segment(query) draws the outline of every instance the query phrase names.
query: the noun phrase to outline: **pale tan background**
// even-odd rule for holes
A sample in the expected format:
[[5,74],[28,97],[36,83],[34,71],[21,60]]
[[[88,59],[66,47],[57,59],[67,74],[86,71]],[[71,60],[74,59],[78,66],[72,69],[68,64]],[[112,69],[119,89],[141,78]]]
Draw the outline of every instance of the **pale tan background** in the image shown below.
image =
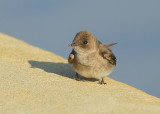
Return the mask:
[[86,114],[90,113],[125,114],[160,114],[160,99],[120,82],[114,80],[110,78],[104,78],[108,85],[102,85],[98,84],[98,81],[92,80],[77,81],[73,79],[75,75],[71,67],[66,60],[59,56],[47,51],[32,46],[16,39],[7,35],[0,33],[0,113],[3,114],[51,114],[55,113],[66,114]]

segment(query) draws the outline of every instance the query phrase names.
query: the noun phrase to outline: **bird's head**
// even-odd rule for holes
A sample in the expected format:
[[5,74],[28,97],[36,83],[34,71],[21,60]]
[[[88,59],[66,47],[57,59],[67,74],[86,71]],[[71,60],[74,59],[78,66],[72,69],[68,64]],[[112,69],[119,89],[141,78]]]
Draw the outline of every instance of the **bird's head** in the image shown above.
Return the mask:
[[95,36],[88,31],[80,31],[80,32],[76,34],[75,38],[73,40],[72,44],[70,44],[71,48],[72,46],[76,52],[80,54],[90,53],[96,51],[98,48],[97,44],[98,46],[98,41],[97,41]]

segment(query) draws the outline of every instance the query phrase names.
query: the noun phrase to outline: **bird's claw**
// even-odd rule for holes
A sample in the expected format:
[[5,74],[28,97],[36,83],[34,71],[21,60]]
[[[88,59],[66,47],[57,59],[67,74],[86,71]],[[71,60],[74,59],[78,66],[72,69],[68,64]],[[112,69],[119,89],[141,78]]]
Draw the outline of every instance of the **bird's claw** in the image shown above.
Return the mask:
[[99,82],[99,84],[102,84],[100,85],[105,84],[103,85],[108,84],[104,82],[103,77]]
[[73,78],[77,81],[80,81],[82,79],[78,78]]
[[102,85],[105,84],[103,85],[108,84],[106,83],[102,81],[98,83]]

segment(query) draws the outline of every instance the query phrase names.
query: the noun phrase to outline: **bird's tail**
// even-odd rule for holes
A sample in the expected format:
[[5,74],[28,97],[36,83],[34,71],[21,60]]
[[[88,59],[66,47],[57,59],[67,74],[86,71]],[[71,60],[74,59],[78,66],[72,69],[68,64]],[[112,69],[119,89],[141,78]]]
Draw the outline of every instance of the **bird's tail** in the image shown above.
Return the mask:
[[106,44],[105,47],[107,48],[117,44],[119,43],[112,43],[110,44]]

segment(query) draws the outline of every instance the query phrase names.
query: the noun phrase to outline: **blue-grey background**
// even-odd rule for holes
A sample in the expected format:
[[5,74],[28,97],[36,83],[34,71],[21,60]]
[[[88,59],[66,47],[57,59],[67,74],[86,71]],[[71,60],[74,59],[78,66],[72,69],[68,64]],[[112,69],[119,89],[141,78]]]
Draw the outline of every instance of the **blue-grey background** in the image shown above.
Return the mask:
[[106,43],[118,42],[119,44],[112,47],[113,51],[116,55],[118,60],[117,66],[114,72],[109,76],[112,78],[119,81],[126,83],[142,90],[146,92],[155,96],[160,97],[160,43],[160,0],[92,0],[0,0],[0,32],[5,33],[20,39],[31,44],[52,52],[64,57],[67,58],[71,50],[68,46],[72,41],[76,33],[82,30],[88,30],[92,32],[101,42]]

